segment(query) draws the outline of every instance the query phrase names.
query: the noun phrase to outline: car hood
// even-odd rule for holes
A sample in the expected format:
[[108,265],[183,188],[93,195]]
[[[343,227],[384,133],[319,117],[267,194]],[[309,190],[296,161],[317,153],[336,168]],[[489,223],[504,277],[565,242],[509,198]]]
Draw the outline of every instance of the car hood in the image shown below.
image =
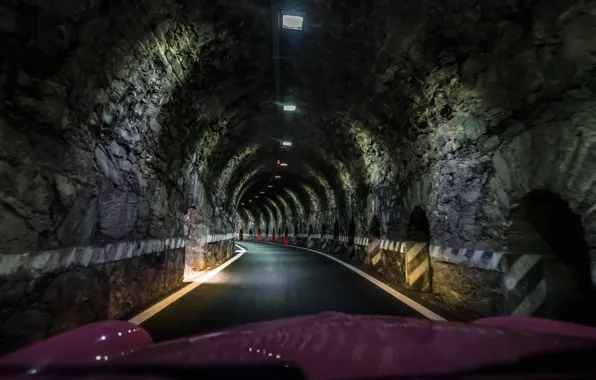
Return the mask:
[[147,333],[139,327],[123,322],[104,322],[93,324],[53,338],[3,358],[0,365],[12,364],[27,366],[38,370],[51,365],[147,365],[166,364],[172,366],[235,364],[287,364],[297,366],[311,379],[357,378],[443,374],[460,372],[510,363],[525,357],[596,347],[596,329],[578,325],[537,319],[505,317],[480,320],[473,323],[462,323],[391,317],[357,316],[338,313],[324,313],[316,315],[241,326],[219,332],[154,344]]

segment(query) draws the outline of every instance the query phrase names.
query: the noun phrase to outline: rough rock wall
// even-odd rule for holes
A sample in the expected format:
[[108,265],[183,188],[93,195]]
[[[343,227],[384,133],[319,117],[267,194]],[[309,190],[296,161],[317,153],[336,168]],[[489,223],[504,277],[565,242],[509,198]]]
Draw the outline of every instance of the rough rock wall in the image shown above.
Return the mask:
[[[165,236],[182,231],[183,216],[191,205],[203,208],[212,233],[224,233],[233,229],[233,212],[224,190],[213,185],[210,158],[235,112],[222,112],[253,86],[241,90],[229,75],[234,61],[245,57],[229,53],[235,40],[225,21],[213,24],[214,6],[226,9],[227,4],[207,5],[171,0],[157,0],[140,8],[134,1],[103,0],[69,4],[41,1],[29,4],[10,1],[3,5],[2,55],[5,59],[1,71],[0,145],[0,189],[2,193],[0,247],[8,253],[31,252],[52,247],[93,244],[124,239]],[[254,9],[240,8],[254,15]]]
[[[201,46],[214,39],[213,30],[204,24],[190,24],[176,15],[181,6],[172,1],[164,0],[151,3],[140,12],[131,1],[115,5],[105,1],[101,7],[84,3],[70,7],[45,4],[3,8],[12,28],[6,31],[4,53],[11,57],[4,67],[0,130],[0,189],[2,196],[0,219],[0,250],[9,253],[21,253],[62,246],[73,246],[147,237],[164,237],[182,233],[182,214],[201,190],[198,177],[191,173],[184,177],[170,176],[171,158],[159,155],[160,144],[173,130],[160,125],[160,112],[189,73],[192,63],[198,60]],[[189,167],[191,163],[181,162],[182,166]],[[24,50],[26,40],[31,41]]]

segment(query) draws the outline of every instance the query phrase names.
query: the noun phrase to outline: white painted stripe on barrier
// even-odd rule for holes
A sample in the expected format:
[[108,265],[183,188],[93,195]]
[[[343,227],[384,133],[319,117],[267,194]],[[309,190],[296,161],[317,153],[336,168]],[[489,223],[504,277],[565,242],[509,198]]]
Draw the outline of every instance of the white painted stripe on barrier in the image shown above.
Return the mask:
[[475,263],[479,263],[481,261],[484,251],[476,250],[473,254],[471,260],[471,261]]
[[374,240],[373,242],[368,245],[368,252],[371,253],[372,253],[378,249],[380,249],[381,241],[379,240]]
[[506,289],[511,290],[515,289],[519,280],[525,276],[531,268],[539,262],[541,256],[537,255],[523,255],[513,264],[510,271],[505,280]]
[[[181,237],[172,237],[162,240],[151,239],[139,241],[112,243],[101,246],[72,247],[34,253],[26,253],[14,255],[10,254],[0,254],[0,276],[13,274],[19,271],[29,272],[35,275],[50,273],[57,270],[69,270],[74,268],[91,266],[114,262],[148,254],[154,254],[169,250],[185,248],[186,240]],[[211,235],[201,238],[202,244],[209,239],[216,241],[232,240],[236,234],[231,233],[224,235]]]
[[[429,309],[380,281],[366,273],[334,257],[319,251],[297,246],[292,246],[292,248],[300,249],[310,251],[319,254],[340,264],[353,271],[366,279],[392,296],[429,319],[439,321],[443,321],[447,320]],[[280,244],[265,242],[267,244],[279,245]]]
[[512,313],[511,315],[516,316],[531,316],[546,299],[547,288],[545,279],[543,278],[533,291],[525,297],[523,301],[517,307]]
[[242,247],[235,245],[242,250],[235,256],[218,267],[206,273],[195,280],[190,284],[171,295],[130,319],[129,322],[137,325],[141,324],[155,315],[203,283],[208,280],[238,259],[246,252]]

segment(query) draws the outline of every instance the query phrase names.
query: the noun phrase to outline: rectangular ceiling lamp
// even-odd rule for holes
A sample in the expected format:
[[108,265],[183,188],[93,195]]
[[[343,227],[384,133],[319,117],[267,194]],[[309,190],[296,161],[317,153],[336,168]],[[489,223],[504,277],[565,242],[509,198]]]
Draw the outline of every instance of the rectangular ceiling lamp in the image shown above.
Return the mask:
[[276,179],[280,179],[282,177],[278,175],[275,176]]
[[284,108],[283,108],[285,112],[295,112],[297,107],[294,105],[284,105]]
[[281,163],[280,166],[285,167],[289,166],[288,165],[287,163]]
[[283,141],[282,144],[284,146],[292,146],[292,143],[288,141]]
[[271,185],[269,185],[268,188],[273,188],[273,186]]
[[283,15],[282,18],[282,24],[284,29],[297,30],[302,30],[303,26],[303,17],[299,16],[287,15]]

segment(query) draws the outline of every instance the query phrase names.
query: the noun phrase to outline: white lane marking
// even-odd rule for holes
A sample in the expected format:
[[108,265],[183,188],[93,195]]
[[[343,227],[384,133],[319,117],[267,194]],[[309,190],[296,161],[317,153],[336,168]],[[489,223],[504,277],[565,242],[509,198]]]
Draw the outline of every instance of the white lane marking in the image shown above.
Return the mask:
[[207,273],[199,278],[194,282],[188,285],[142,312],[131,319],[128,322],[139,325],[152,317],[191,291],[199,286],[205,281],[211,278],[215,275],[240,258],[246,251],[245,249],[237,245],[236,244],[238,254],[223,264]]
[[348,268],[371,282],[400,301],[418,312],[429,319],[440,321],[446,321],[446,319],[401,293],[383,283],[375,278],[360,270],[334,257],[318,251],[307,248],[295,246],[277,244],[275,243],[264,242],[264,243],[273,245],[282,246],[301,249],[313,252],[324,256]]

